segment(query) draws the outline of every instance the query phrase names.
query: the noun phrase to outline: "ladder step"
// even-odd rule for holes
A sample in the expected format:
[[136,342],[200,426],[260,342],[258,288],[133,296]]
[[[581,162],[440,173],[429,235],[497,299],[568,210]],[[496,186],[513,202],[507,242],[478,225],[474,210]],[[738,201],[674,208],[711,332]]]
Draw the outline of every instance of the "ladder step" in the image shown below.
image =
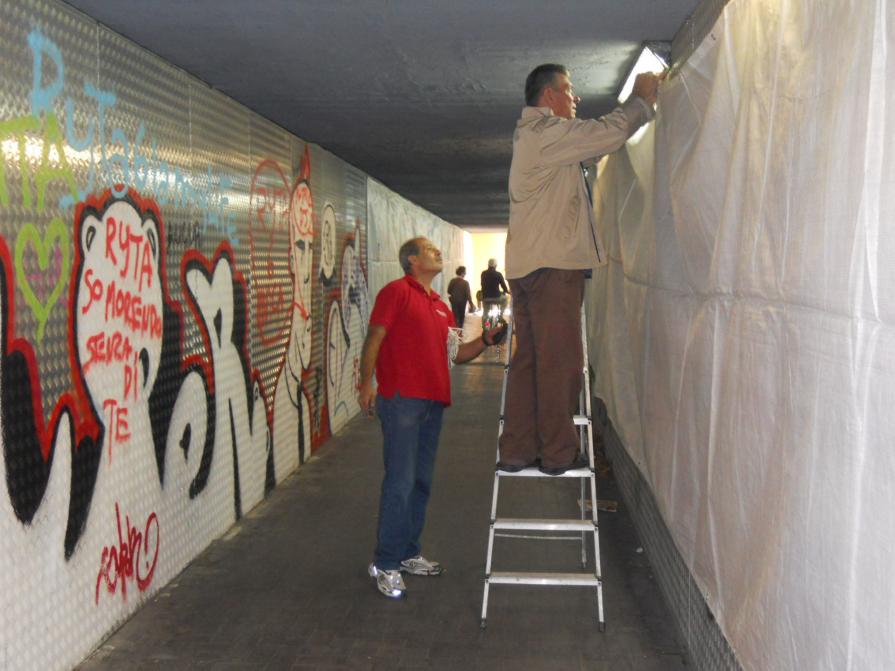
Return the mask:
[[498,518],[493,523],[494,529],[509,530],[528,530],[551,531],[585,531],[589,532],[594,530],[595,526],[594,522],[589,519],[534,519],[512,518]]
[[549,475],[542,472],[536,467],[528,467],[516,472],[508,472],[497,469],[496,474],[501,477],[531,477],[554,478],[587,478],[591,476],[591,470],[587,467],[575,469],[571,469],[560,475]]
[[[574,425],[579,426],[585,426],[590,424],[591,420],[585,415],[573,415],[573,421]],[[499,421],[502,421],[506,418],[502,414],[498,416]]]
[[601,585],[601,579],[592,574],[586,573],[525,572],[493,572],[485,579],[492,584],[504,584],[550,586],[578,586],[597,587]]

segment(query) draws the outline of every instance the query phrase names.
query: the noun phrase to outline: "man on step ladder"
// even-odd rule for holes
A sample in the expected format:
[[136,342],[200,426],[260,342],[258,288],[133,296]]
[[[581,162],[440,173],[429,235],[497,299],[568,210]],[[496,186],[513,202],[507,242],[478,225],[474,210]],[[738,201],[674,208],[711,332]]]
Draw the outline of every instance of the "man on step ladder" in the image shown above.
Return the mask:
[[606,261],[598,236],[584,164],[619,149],[636,130],[653,117],[659,77],[648,72],[637,76],[630,99],[611,113],[598,119],[576,119],[576,107],[580,99],[574,92],[567,68],[550,63],[536,68],[529,74],[525,86],[526,105],[515,130],[509,184],[510,214],[506,248],[506,271],[512,295],[516,352],[510,367],[506,396],[505,423],[499,446],[499,469],[513,473],[537,465],[545,474],[556,475],[587,465],[579,461],[579,441],[572,419],[579,400],[583,359],[580,316],[585,274]]

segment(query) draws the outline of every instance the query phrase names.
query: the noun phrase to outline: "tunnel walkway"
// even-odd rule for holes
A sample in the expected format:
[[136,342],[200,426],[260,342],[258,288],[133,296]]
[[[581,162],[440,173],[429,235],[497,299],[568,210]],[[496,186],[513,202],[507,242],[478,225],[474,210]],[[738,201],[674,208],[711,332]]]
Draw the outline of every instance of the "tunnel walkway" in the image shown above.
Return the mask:
[[[592,589],[492,586],[486,631],[479,626],[502,366],[487,352],[483,359],[453,370],[454,404],[446,413],[423,544],[424,554],[443,563],[447,573],[435,578],[407,576],[408,599],[394,602],[380,595],[365,571],[372,555],[382,466],[378,422],[359,417],[325,444],[299,472],[286,480],[223,537],[215,542],[95,651],[79,668],[92,671],[111,669],[365,669],[522,670],[665,671],[684,667],[684,650],[611,476],[598,479],[599,498],[618,501],[618,512],[600,512],[606,633],[597,630]],[[522,478],[502,484],[500,513],[515,516],[574,516],[578,491],[576,481]],[[578,543],[498,539],[495,546],[494,570],[578,570]]]

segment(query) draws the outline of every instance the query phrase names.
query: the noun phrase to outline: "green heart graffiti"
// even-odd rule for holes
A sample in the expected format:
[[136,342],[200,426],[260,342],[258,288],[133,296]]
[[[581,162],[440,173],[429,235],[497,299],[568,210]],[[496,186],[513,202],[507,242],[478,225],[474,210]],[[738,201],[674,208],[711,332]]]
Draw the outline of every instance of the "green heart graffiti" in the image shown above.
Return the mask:
[[[70,268],[69,238],[67,229],[60,218],[53,218],[43,239],[33,223],[26,223],[19,232],[15,247],[15,264],[18,287],[38,321],[36,337],[38,342],[42,341],[47,320],[51,311],[62,293]],[[29,243],[35,250],[40,271],[48,271],[51,253],[57,244],[60,248],[62,261],[60,271],[52,290],[46,300],[42,302],[35,293],[25,273],[23,261],[24,252]]]

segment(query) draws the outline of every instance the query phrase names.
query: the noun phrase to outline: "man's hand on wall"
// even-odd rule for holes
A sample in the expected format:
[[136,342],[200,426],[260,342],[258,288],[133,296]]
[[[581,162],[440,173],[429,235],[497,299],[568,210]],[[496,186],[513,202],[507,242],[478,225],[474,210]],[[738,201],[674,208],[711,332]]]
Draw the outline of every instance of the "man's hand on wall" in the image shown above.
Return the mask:
[[652,105],[656,103],[658,91],[658,86],[663,76],[652,73],[641,73],[636,76],[632,91],[632,96],[637,96],[644,100],[647,104]]

